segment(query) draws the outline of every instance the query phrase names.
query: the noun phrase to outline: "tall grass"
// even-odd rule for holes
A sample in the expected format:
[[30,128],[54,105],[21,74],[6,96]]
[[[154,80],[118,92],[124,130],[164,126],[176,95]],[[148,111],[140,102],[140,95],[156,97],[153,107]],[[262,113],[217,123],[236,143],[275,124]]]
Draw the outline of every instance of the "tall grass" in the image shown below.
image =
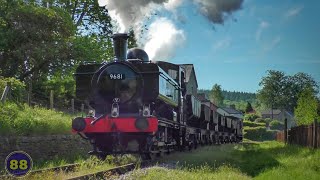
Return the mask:
[[33,108],[26,105],[17,105],[13,103],[8,103],[4,104],[0,104],[0,135],[33,135],[56,134],[66,134],[70,133],[72,116],[59,112],[54,111],[39,107],[35,107]]
[[143,173],[136,172],[133,176],[137,179],[221,179],[305,179],[320,179],[320,150],[315,150],[298,146],[288,145],[274,141],[256,142],[251,142],[253,141],[235,145],[227,145],[203,147],[195,151],[175,154],[165,157],[161,162],[168,163],[177,162],[177,168],[173,169],[165,168],[161,167],[153,168]]

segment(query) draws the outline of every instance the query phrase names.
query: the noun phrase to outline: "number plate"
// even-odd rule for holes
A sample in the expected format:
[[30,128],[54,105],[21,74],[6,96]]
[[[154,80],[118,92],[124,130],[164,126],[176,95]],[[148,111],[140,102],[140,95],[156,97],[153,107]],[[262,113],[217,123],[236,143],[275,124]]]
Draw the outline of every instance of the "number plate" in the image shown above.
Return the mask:
[[111,73],[113,74],[109,74],[109,78],[112,80],[121,80],[125,79],[125,75],[120,73]]

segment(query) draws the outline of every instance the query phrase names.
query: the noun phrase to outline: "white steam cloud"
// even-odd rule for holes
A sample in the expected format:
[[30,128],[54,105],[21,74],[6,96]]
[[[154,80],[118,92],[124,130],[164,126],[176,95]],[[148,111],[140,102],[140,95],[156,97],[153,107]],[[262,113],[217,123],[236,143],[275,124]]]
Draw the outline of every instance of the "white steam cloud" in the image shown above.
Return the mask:
[[[181,6],[186,0],[119,0],[98,0],[99,6],[106,6],[109,12],[110,16],[118,22],[120,32],[127,32],[132,27],[138,40],[141,36],[141,30],[143,30],[146,20],[152,13],[164,10],[175,14],[175,21],[182,23],[187,22],[184,15],[177,13],[177,8]],[[180,47],[185,43],[186,39],[184,31],[176,27],[174,22],[166,18],[160,17],[152,22],[146,35],[147,40],[144,47],[151,59],[158,60],[170,60],[175,54],[176,49]],[[208,19],[209,22],[217,24],[223,24],[227,17],[231,15],[235,11],[241,8],[243,0],[188,0],[193,2],[197,8],[198,12]]]
[[161,60],[166,61],[164,60],[169,60],[173,57],[174,57],[176,49],[180,47],[185,43],[186,39],[184,31],[180,30],[177,29],[173,23],[173,22],[165,18],[161,18],[156,20],[150,25],[150,29],[148,32],[147,36],[148,40],[144,48],[148,54],[151,60],[152,59]]

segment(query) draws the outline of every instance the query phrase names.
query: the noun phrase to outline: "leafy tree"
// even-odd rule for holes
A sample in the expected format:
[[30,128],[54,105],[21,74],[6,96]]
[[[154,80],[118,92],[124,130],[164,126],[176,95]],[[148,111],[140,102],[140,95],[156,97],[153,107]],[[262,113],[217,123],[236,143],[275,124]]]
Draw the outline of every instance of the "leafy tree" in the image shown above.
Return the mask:
[[223,104],[224,97],[223,97],[222,93],[221,86],[217,84],[214,84],[210,93],[210,100],[215,104],[218,106],[222,106]]
[[134,31],[131,29],[128,34],[129,35],[128,42],[128,48],[130,48],[137,47],[137,40],[136,40]]
[[288,80],[284,73],[280,71],[269,70],[268,72],[268,76],[262,78],[261,82],[258,84],[263,87],[262,88],[262,89],[258,91],[258,99],[269,107],[271,108],[278,107],[276,108],[281,108],[285,106],[285,92],[284,94],[288,81]]
[[295,107],[295,111],[296,123],[299,125],[307,124],[305,125],[307,125],[313,122],[314,120],[319,118],[319,116],[317,112],[318,104],[317,99],[312,88],[313,87],[308,87],[304,89],[303,90],[300,95],[298,101],[296,109]]
[[314,79],[311,76],[304,73],[298,73],[292,76],[285,75],[285,73],[280,71],[269,70],[267,76],[262,78],[261,82],[258,84],[263,88],[258,91],[258,100],[269,108],[276,108],[285,109],[289,111],[293,112],[295,107],[296,107],[299,94],[302,92],[303,88],[307,87],[307,86],[311,87],[313,92],[318,92],[318,86]]
[[69,38],[74,32],[74,27],[72,21],[62,9],[56,8],[49,9],[47,8],[35,6],[31,4],[26,4],[21,1],[7,1],[1,0],[0,7],[2,23],[0,29],[0,39],[2,39],[2,43],[0,45],[0,58],[1,62],[0,67],[3,71],[2,74],[6,77],[16,77],[22,80],[32,77],[32,79],[37,79],[42,76],[46,76],[46,72],[53,71],[55,67],[60,67],[69,64],[69,55],[70,49],[69,42]]
[[112,33],[112,28],[111,19],[108,13],[108,10],[104,7],[99,6],[98,0],[25,0],[25,1],[42,7],[51,8],[58,8],[62,9],[68,13],[73,22],[77,29],[78,34],[85,35],[97,35],[101,37],[109,37]]
[[252,106],[250,102],[247,102],[247,103],[245,111],[246,113],[250,112],[254,111],[253,110]]

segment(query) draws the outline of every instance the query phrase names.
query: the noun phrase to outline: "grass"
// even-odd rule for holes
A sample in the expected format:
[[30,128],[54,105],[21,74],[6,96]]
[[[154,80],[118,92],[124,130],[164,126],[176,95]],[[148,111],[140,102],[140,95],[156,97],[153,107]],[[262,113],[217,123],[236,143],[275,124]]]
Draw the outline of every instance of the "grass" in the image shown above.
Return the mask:
[[137,172],[133,174],[134,179],[176,179],[253,179],[320,179],[320,150],[316,150],[290,145],[287,146],[282,143],[273,141],[259,142],[248,141],[242,144],[232,145],[232,144],[217,146],[213,146],[203,147],[192,152],[176,153],[166,157],[160,162],[177,162],[177,169],[171,169],[160,167],[151,168],[147,172],[141,173]]
[[[69,157],[65,159],[57,159],[45,162],[39,162],[34,166],[33,170],[40,169],[49,168],[74,163],[79,163],[80,165],[72,172],[55,172],[51,171],[37,174],[33,175],[29,175],[24,178],[25,179],[36,180],[40,179],[42,180],[65,179],[89,173],[93,173],[99,171],[109,169],[117,166],[135,162],[139,161],[138,160],[135,156],[129,155],[124,155],[122,156],[107,156],[106,160],[102,161],[93,156],[91,156],[87,158],[83,156],[79,156]],[[11,179],[13,178],[8,178]]]
[[12,135],[16,136],[23,135],[38,135],[61,134],[66,134],[70,133],[72,116],[59,112],[54,111],[39,107],[35,107],[33,108],[26,105],[17,105],[13,103],[7,103],[5,104],[0,104],[0,135],[8,135],[6,136]]

